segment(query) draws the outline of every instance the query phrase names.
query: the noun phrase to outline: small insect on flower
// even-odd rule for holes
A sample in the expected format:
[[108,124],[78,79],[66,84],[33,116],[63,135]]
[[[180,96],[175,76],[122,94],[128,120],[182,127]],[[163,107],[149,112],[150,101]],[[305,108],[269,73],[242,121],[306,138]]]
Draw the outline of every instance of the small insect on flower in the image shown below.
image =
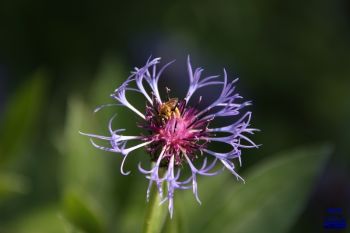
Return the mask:
[[178,108],[177,107],[178,102],[178,98],[171,98],[166,102],[160,105],[159,108],[159,115],[162,119],[163,120],[167,120],[171,117],[180,117],[180,113]]
[[[103,150],[117,153],[122,155],[121,173],[125,175],[130,174],[123,169],[126,159],[132,151],[143,147],[149,153],[152,166],[149,170],[143,168],[140,162],[138,166],[140,172],[144,174],[149,181],[147,192],[148,201],[152,184],[157,185],[158,191],[162,199],[161,203],[168,201],[168,209],[172,217],[174,206],[173,201],[175,189],[192,189],[196,199],[200,203],[197,190],[197,176],[214,176],[226,168],[238,179],[245,181],[236,173],[234,160],[238,160],[241,167],[241,149],[258,147],[247,135],[254,133],[258,129],[250,128],[251,112],[243,112],[244,107],[250,105],[250,101],[238,101],[243,98],[235,90],[235,84],[238,79],[229,82],[224,68],[223,73],[223,79],[216,75],[202,78],[203,68],[196,68],[194,72],[188,56],[187,65],[189,84],[186,96],[182,99],[169,97],[170,89],[166,88],[167,100],[163,100],[158,89],[158,82],[164,71],[173,61],[156,70],[161,58],[149,59],[143,67],[135,69],[122,85],[111,95],[117,102],[117,106],[123,106],[140,116],[142,123],[138,126],[148,133],[145,136],[144,132],[134,136],[120,134],[126,129],[112,129],[112,123],[115,117],[110,118],[108,127],[110,135],[106,136],[82,133],[84,135],[102,140],[107,140],[112,147],[103,147],[97,144],[91,139],[92,144],[96,147]],[[191,106],[189,101],[195,92],[204,87],[221,85],[221,91],[212,103],[201,109],[197,106]],[[144,114],[130,103],[126,96],[127,92],[141,93],[147,102]],[[227,144],[230,149],[225,152],[218,152],[213,149],[208,149],[212,141]],[[232,122],[220,127],[210,127],[214,121],[220,121],[223,117],[230,118]],[[127,147],[127,143],[132,140],[140,140],[139,144]],[[188,169],[190,173],[189,177],[185,177],[182,171]],[[165,183],[166,195],[163,195],[164,188]],[[223,169],[219,168],[219,163]]]

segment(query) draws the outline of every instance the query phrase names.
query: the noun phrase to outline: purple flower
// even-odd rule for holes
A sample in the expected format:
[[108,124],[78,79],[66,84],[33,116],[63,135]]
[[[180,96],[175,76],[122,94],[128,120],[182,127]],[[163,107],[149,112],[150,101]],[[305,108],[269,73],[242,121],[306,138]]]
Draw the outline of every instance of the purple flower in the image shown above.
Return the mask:
[[[216,76],[202,77],[203,68],[197,68],[193,70],[188,56],[187,66],[189,79],[189,86],[185,98],[181,99],[167,97],[165,101],[160,95],[158,88],[158,82],[163,72],[172,62],[165,65],[158,71],[157,66],[161,58],[149,59],[144,67],[136,68],[127,79],[111,96],[118,101],[118,105],[126,107],[138,115],[142,122],[139,127],[148,133],[134,136],[127,136],[120,133],[126,129],[112,129],[113,116],[109,122],[109,127],[110,136],[104,136],[82,133],[90,137],[109,141],[111,148],[100,146],[91,141],[94,146],[100,149],[118,153],[122,155],[121,174],[128,175],[131,171],[125,172],[123,168],[126,159],[132,151],[144,147],[149,154],[154,166],[149,170],[142,168],[140,162],[138,167],[141,173],[145,174],[149,182],[147,193],[147,200],[149,199],[151,187],[153,183],[157,185],[159,194],[162,198],[161,203],[168,201],[168,206],[171,217],[173,212],[173,201],[175,189],[192,189],[196,199],[200,203],[197,190],[197,175],[214,176],[224,169],[217,169],[217,164],[227,169],[238,179],[245,181],[236,173],[233,161],[236,158],[241,166],[241,148],[248,148],[259,147],[246,136],[253,133],[258,129],[250,128],[251,112],[242,113],[242,109],[251,103],[249,102],[238,102],[242,97],[235,90],[235,84],[238,79],[228,83],[226,71],[224,70],[223,80]],[[217,99],[208,106],[203,109],[188,105],[189,101],[195,92],[204,87],[213,85],[220,86],[222,90]],[[144,113],[135,108],[128,100],[126,96],[126,92],[139,92],[146,98],[147,104]],[[238,120],[228,125],[220,127],[210,127],[212,122],[223,117],[233,117]],[[208,148],[210,142],[220,142],[229,145],[230,150],[226,152],[216,152]],[[134,146],[126,147],[129,140],[137,140],[141,142]],[[188,177],[183,178],[182,170],[189,168],[191,172]],[[163,184],[165,184],[166,195],[163,195]],[[169,96],[169,89],[166,90]],[[161,168],[165,172],[160,172]]]

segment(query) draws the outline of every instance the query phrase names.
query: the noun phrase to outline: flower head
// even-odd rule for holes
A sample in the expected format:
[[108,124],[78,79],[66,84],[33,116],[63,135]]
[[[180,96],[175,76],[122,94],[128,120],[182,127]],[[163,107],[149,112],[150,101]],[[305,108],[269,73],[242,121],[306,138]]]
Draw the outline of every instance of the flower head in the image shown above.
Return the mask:
[[[113,116],[109,122],[109,136],[82,133],[92,138],[110,141],[110,148],[100,146],[91,141],[94,146],[100,149],[117,153],[122,155],[121,173],[126,175],[131,172],[125,172],[123,168],[126,159],[132,151],[144,147],[149,154],[154,166],[148,170],[143,168],[140,162],[138,166],[140,172],[144,174],[149,181],[147,193],[147,201],[149,198],[150,190],[153,183],[157,185],[159,194],[163,197],[162,203],[168,201],[168,206],[171,217],[173,212],[173,201],[175,189],[192,189],[196,199],[200,203],[197,190],[197,175],[212,176],[217,174],[224,169],[215,170],[218,163],[232,173],[238,179],[245,181],[236,172],[233,160],[237,159],[241,166],[241,148],[259,147],[246,136],[252,133],[258,129],[250,128],[251,112],[242,113],[243,108],[250,105],[250,101],[238,102],[242,98],[235,90],[236,79],[228,83],[227,72],[223,70],[223,80],[216,76],[202,77],[203,68],[196,68],[194,72],[188,56],[187,65],[189,80],[189,85],[186,96],[182,99],[168,97],[162,100],[158,87],[158,83],[163,71],[173,62],[171,62],[156,70],[161,58],[149,59],[143,67],[135,69],[124,83],[113,92],[112,96],[120,106],[124,106],[139,116],[142,122],[139,127],[148,133],[134,136],[127,136],[120,133],[126,129],[112,129]],[[189,105],[189,101],[195,92],[204,87],[216,85],[222,88],[216,100],[203,109]],[[130,103],[126,96],[126,92],[137,92],[142,94],[147,102],[144,114]],[[225,152],[217,152],[208,148],[210,142],[220,142],[229,145],[230,150]],[[238,120],[225,126],[219,127],[211,127],[211,123],[223,117],[230,117]],[[183,178],[181,174],[182,170],[187,168],[191,171],[189,177]],[[137,140],[141,143],[134,146],[126,147],[129,140]],[[163,184],[166,184],[166,195],[163,195]],[[160,173],[160,168],[166,171]],[[169,89],[166,90],[169,96]]]

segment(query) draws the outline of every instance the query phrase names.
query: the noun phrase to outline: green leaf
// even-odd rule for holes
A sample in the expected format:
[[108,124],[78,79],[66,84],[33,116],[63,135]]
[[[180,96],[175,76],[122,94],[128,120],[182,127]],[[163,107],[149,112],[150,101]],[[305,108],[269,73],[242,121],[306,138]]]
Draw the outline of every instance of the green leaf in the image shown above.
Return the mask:
[[114,56],[105,56],[102,60],[98,70],[94,81],[92,84],[91,93],[91,97],[90,102],[96,106],[99,106],[103,104],[115,102],[110,96],[119,85],[126,80],[126,78],[129,74],[125,71],[124,66],[122,60],[121,60]]
[[56,144],[63,156],[62,179],[62,185],[66,188],[75,187],[79,187],[84,190],[93,192],[95,194],[100,197],[104,195],[109,190],[111,173],[108,162],[110,162],[109,158],[100,150],[92,146],[89,137],[79,134],[79,131],[96,133],[96,129],[95,125],[93,112],[77,97],[73,97],[69,99],[67,116],[64,130],[63,137],[58,137]]
[[24,215],[14,219],[14,221],[4,228],[0,228],[0,232],[15,233],[74,233],[78,233],[77,231],[73,231],[69,224],[65,220],[57,207],[58,206],[45,206],[34,210]]
[[186,208],[184,220],[188,219],[187,226],[190,232],[236,232],[234,233],[247,232],[252,233],[259,232],[280,233],[287,232],[302,210],[312,188],[315,180],[331,151],[328,146],[313,146],[282,153],[269,159],[253,168],[245,174],[246,184],[234,183],[232,177],[228,177],[228,172],[224,175],[206,183],[199,184],[201,188],[203,206],[199,207],[189,203],[187,198],[183,204]]
[[[92,111],[86,106],[82,100],[77,97],[73,97],[69,99],[67,116],[63,136],[56,138],[56,144],[62,155],[62,169],[61,182],[65,195],[63,202],[64,210],[65,215],[69,221],[79,229],[89,232],[104,232],[108,221],[107,217],[111,217],[114,211],[112,199],[113,191],[112,178],[114,178],[111,163],[110,165],[111,158],[104,154],[104,152],[92,146],[89,140],[89,137],[79,134],[79,131],[96,133],[96,129]],[[109,211],[102,211],[105,209]],[[89,196],[89,198],[84,197]]]
[[66,192],[64,197],[63,204],[63,209],[64,215],[70,223],[78,228],[88,233],[96,233],[105,232],[103,220],[96,213],[99,211],[93,205],[94,201],[86,198],[87,194],[86,193],[74,191],[71,190]]
[[28,185],[25,178],[23,176],[15,175],[16,174],[1,173],[0,176],[0,201],[2,201],[7,198],[13,196],[13,194],[22,194],[27,193],[28,189]]
[[16,91],[9,101],[3,118],[2,119],[0,133],[0,164],[5,162],[11,157],[18,154],[28,148],[33,137],[33,130],[38,121],[39,117],[42,112],[43,105],[46,99],[45,97],[47,85],[47,75],[43,70],[39,70],[26,82]]

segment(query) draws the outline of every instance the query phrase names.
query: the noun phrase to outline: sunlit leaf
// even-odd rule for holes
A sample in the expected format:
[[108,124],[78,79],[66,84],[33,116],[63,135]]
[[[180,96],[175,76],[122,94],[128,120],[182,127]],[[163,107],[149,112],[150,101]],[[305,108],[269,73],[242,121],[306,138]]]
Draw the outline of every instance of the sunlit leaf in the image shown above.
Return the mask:
[[77,97],[69,98],[67,117],[63,137],[57,139],[57,146],[62,154],[62,169],[61,182],[65,195],[63,202],[64,204],[64,214],[71,223],[81,229],[87,232],[104,232],[108,219],[114,212],[112,197],[112,180],[113,176],[110,162],[112,158],[103,155],[103,151],[99,150],[91,145],[88,137],[79,134],[79,131],[94,131],[95,127],[92,111],[89,111],[87,106]]
[[62,185],[65,187],[79,187],[91,192],[98,193],[102,195],[106,192],[110,185],[111,177],[107,156],[103,155],[103,151],[97,149],[92,146],[89,140],[89,137],[79,134],[79,132],[90,132],[95,130],[95,123],[93,120],[93,114],[79,98],[74,97],[69,99],[67,117],[63,137],[61,143],[56,143],[62,153],[63,158],[62,177]]
[[7,174],[1,173],[0,176],[0,201],[4,200],[6,198],[10,197],[15,194],[23,194],[27,192],[28,190],[28,185],[25,178],[21,176],[13,174]]
[[62,214],[57,206],[45,206],[29,212],[15,219],[15,221],[8,226],[4,228],[3,232],[1,227],[0,230],[1,232],[14,233],[82,233],[84,232],[73,231],[73,229],[65,220],[62,215]]
[[33,137],[35,125],[38,123],[38,118],[42,112],[43,105],[46,99],[45,97],[47,86],[47,75],[43,70],[39,70],[29,79],[11,96],[6,108],[4,116],[0,125],[0,163],[4,162],[12,156],[17,154],[27,148]]
[[193,205],[189,199],[185,198],[182,204],[184,209],[184,220],[186,220],[188,232],[233,232],[237,233],[244,232],[254,233],[262,232],[279,233],[286,232],[294,222],[301,211],[306,200],[314,184],[316,178],[330,153],[329,147],[325,146],[304,148],[282,153],[267,160],[244,174],[246,180],[246,184],[242,184],[235,182],[233,178],[229,177],[227,173],[210,181],[201,183],[201,195],[203,206]]

